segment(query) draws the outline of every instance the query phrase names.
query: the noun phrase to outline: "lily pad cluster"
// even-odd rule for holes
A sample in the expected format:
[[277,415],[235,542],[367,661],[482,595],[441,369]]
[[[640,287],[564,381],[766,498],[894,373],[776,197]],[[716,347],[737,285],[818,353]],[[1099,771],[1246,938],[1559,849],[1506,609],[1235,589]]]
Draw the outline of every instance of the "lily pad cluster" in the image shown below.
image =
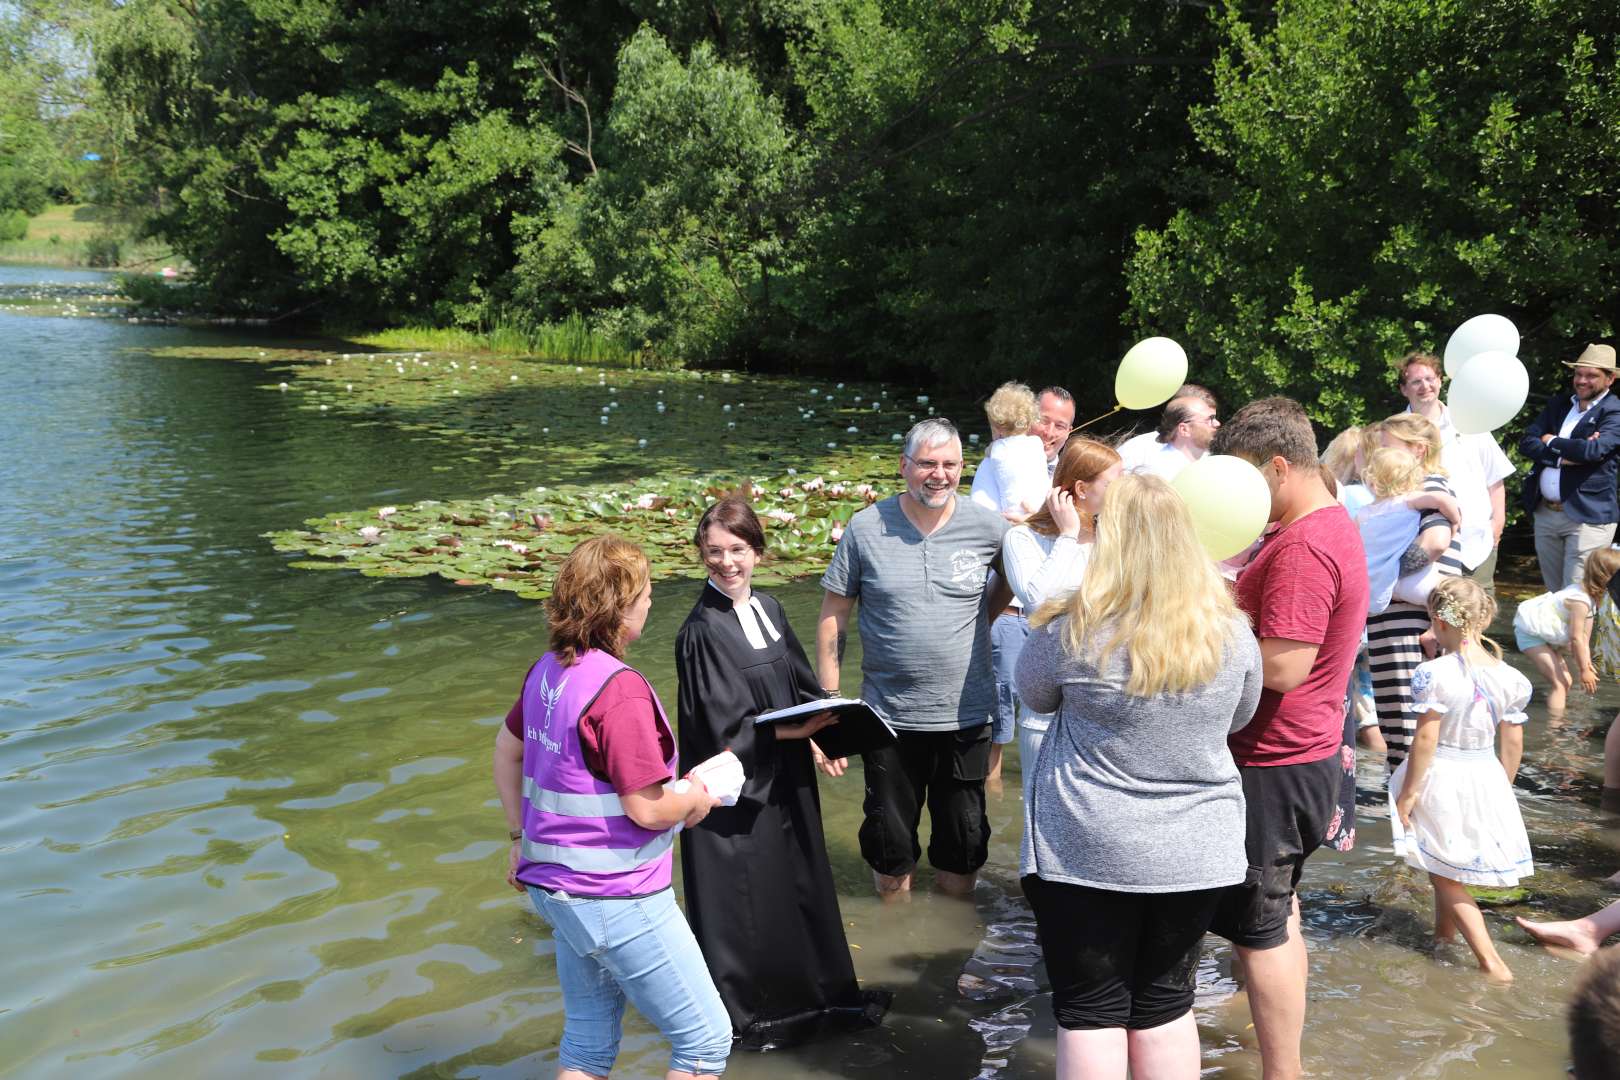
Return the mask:
[[736,492],[750,495],[767,533],[767,559],[755,577],[763,586],[823,570],[851,515],[884,494],[874,484],[818,475],[807,479],[784,474],[741,479],[729,476],[654,481],[628,488],[597,486],[538,487],[522,494],[451,502],[423,501],[407,507],[382,507],[364,513],[338,513],[306,522],[306,528],[269,534],[277,550],[307,556],[291,565],[308,569],[354,569],[373,577],[437,575],[458,585],[486,585],[530,599],[545,598],[560,560],[585,537],[611,531],[638,543],[651,561],[654,579],[704,576],[693,542],[696,523],[711,501]]
[[911,423],[935,412],[928,395],[867,385],[823,384],[738,373],[650,371],[557,364],[490,354],[400,353],[378,354],[241,348],[185,354],[267,363],[273,373],[264,390],[289,396],[298,407],[355,423],[388,425],[406,437],[443,437],[498,480],[527,485],[514,493],[337,512],[269,535],[278,550],[305,556],[295,567],[355,569],[372,576],[438,576],[463,585],[486,585],[530,598],[544,597],[560,558],[586,537],[612,530],[644,547],[658,577],[703,575],[692,542],[696,520],[713,499],[736,490],[748,493],[768,530],[769,552],[759,574],[762,584],[823,570],[848,518],[863,506],[896,490],[900,439]]

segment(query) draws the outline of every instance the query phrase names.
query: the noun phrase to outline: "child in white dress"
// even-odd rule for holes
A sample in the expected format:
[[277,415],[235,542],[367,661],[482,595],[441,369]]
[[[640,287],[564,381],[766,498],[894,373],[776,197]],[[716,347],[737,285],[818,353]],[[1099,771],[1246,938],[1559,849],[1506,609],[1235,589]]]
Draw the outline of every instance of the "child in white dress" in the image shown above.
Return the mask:
[[1514,626],[1517,647],[1551,683],[1546,700],[1549,711],[1560,712],[1565,708],[1567,692],[1575,680],[1560,651],[1568,648],[1586,693],[1595,693],[1598,681],[1590,650],[1590,639],[1593,623],[1592,615],[1608,584],[1620,569],[1620,551],[1610,547],[1594,551],[1587,559],[1580,581],[1556,592],[1544,593],[1521,602],[1515,613]]
[[1036,397],[1026,384],[1009,382],[999,387],[986,403],[985,410],[992,436],[992,441],[983,460],[975,472],[971,487],[971,497],[974,501],[1019,523],[1043,506],[1052,486],[1042,439],[1029,431],[1039,419]]
[[1528,838],[1512,788],[1521,757],[1530,682],[1501,659],[1500,649],[1481,634],[1495,615],[1495,603],[1469,578],[1448,577],[1436,585],[1427,602],[1435,638],[1446,654],[1422,664],[1413,673],[1411,710],[1420,717],[1408,758],[1399,766],[1390,780],[1391,820],[1396,850],[1411,866],[1427,871],[1435,891],[1436,941],[1450,942],[1459,930],[1488,977],[1505,982],[1513,976],[1495,949],[1478,906],[1465,886],[1510,886],[1534,872]]

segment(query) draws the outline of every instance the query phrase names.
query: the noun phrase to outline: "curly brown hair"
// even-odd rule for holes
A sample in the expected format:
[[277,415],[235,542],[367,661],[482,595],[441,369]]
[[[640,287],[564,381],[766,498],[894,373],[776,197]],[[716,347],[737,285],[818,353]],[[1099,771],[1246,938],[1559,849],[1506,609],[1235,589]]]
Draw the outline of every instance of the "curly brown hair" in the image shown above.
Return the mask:
[[618,536],[609,534],[585,540],[568,555],[554,578],[552,595],[544,602],[549,628],[549,649],[561,664],[569,667],[587,650],[599,649],[619,658],[624,650],[623,615],[650,583],[650,565],[644,553],[635,545]]

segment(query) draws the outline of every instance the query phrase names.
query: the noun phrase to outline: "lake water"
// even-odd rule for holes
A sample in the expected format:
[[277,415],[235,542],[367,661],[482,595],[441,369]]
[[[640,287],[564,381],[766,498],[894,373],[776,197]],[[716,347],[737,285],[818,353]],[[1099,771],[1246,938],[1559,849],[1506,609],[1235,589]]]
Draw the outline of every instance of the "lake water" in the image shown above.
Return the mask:
[[[265,366],[187,357],[186,350],[244,343],[242,335],[0,311],[6,411],[0,417],[0,888],[9,940],[0,960],[0,1076],[551,1076],[562,1017],[548,934],[524,900],[504,885],[505,827],[488,779],[493,732],[545,640],[538,605],[428,579],[392,581],[291,569],[260,534],[339,509],[481,493],[512,486],[443,438],[294,409]],[[1518,790],[1539,863],[1528,903],[1487,916],[1518,981],[1507,989],[1484,985],[1463,948],[1433,955],[1427,887],[1392,860],[1376,762],[1364,760],[1360,843],[1351,855],[1318,854],[1309,865],[1302,895],[1313,962],[1306,1064],[1317,1076],[1542,1077],[1561,1074],[1566,1059],[1562,1009],[1575,964],[1529,945],[1507,914],[1573,915],[1610,898],[1599,880],[1620,867],[1614,821],[1598,810],[1596,726],[1612,715],[1617,695],[1606,689],[1596,705],[1582,698],[1559,727],[1533,722]],[[733,1077],[1041,1077],[1053,1069],[1052,1018],[1015,873],[1020,807],[1015,752],[1004,792],[992,795],[992,858],[972,904],[920,892],[912,903],[885,908],[874,900],[856,848],[860,774],[823,783],[829,840],[857,969],[865,984],[897,992],[887,1024],[848,1041],[732,1060]],[[1208,1077],[1258,1077],[1253,1034],[1222,943],[1208,943],[1198,1011]],[[672,640],[699,587],[683,581],[658,587],[646,635],[629,657],[673,700]],[[655,1034],[632,1017],[616,1076],[661,1076],[666,1053]],[[810,640],[820,592],[808,581],[777,590],[803,639]],[[0,267],[0,286],[96,277]]]

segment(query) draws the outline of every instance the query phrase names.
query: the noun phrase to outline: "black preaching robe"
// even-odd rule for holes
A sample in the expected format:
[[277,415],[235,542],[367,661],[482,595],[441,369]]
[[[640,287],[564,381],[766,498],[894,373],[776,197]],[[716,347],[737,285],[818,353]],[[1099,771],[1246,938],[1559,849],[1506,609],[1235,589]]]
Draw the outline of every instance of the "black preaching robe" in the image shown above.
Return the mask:
[[740,759],[748,778],[735,807],[715,807],[699,826],[682,832],[681,853],[687,916],[742,1046],[757,1049],[794,1044],[822,1033],[879,1023],[890,995],[858,989],[825,846],[815,771],[807,740],[776,740],[771,725],[755,726],[758,713],[822,697],[819,683],[777,600],[757,591],[753,593],[770,626],[757,623],[757,644],[749,641],[730,598],[709,584],[676,637],[679,752],[685,769],[729,748]]

